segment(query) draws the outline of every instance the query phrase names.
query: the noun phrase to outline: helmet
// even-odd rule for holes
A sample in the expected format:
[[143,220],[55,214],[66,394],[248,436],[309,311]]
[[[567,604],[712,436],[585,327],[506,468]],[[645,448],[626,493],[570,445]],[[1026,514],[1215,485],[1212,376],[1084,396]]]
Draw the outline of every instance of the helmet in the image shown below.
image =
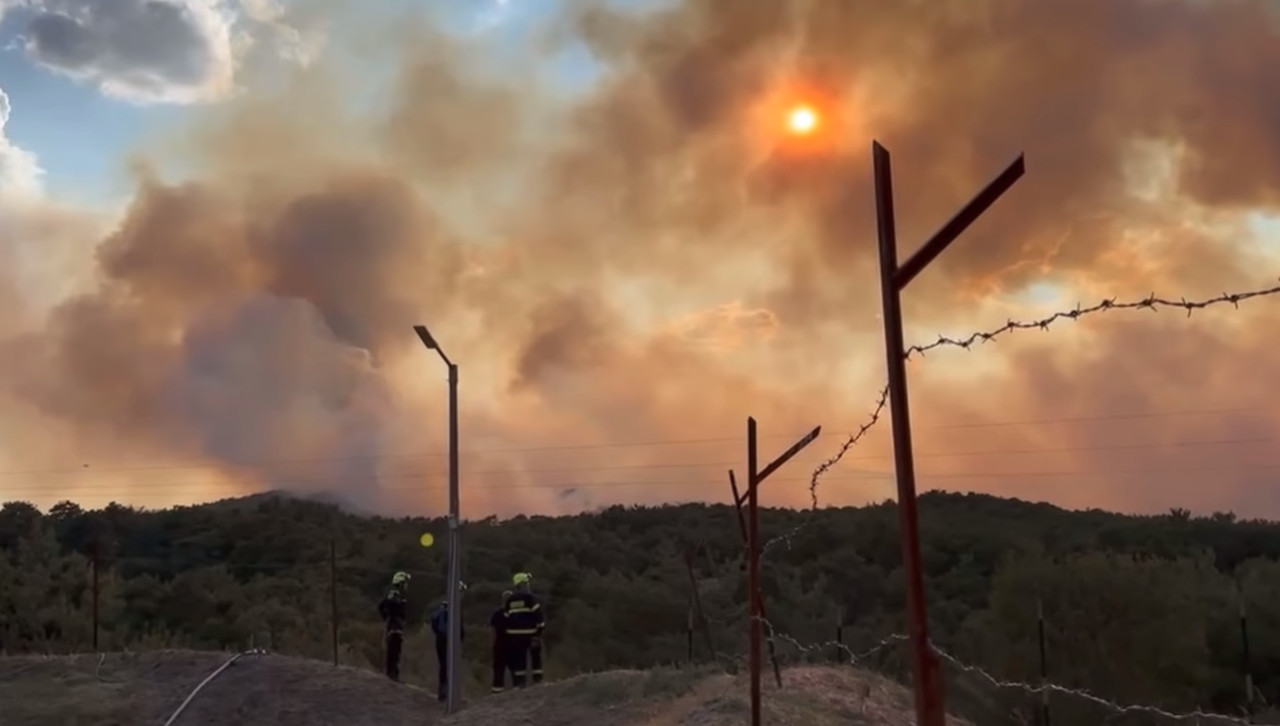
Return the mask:
[[409,574],[402,571],[397,571],[392,578],[392,585],[397,586],[407,584],[410,579],[411,579]]
[[514,585],[528,584],[531,580],[532,576],[531,573],[523,572],[514,574],[512,581]]

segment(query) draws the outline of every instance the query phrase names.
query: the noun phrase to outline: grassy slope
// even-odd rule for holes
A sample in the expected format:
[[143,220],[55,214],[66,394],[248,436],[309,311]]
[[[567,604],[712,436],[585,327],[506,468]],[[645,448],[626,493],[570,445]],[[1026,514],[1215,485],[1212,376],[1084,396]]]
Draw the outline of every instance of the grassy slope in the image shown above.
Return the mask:
[[[495,723],[547,726],[739,726],[749,720],[748,684],[745,675],[735,677],[712,671],[657,669],[648,671],[618,671],[585,675],[521,692],[511,692],[485,700],[442,722],[439,726],[487,726]],[[914,723],[911,694],[900,685],[866,672],[841,667],[799,667],[784,670],[784,686],[780,692],[767,677],[762,688],[763,722],[772,726],[908,726]]]
[[[0,726],[48,726],[54,724],[106,726],[135,726],[139,724],[163,724],[194,688],[228,659],[229,654],[179,651],[126,654],[0,658]],[[394,684],[374,673],[350,668],[336,668],[326,663],[270,655],[243,657],[203,688],[173,725],[314,726],[378,726],[403,722],[407,715],[417,714],[416,723],[424,723],[423,714],[439,715],[440,708],[432,695],[418,689]]]
[[[268,655],[244,657],[207,685],[174,724],[209,726],[385,726],[389,724],[438,722],[439,726],[491,726],[495,724],[536,724],[540,726],[661,726],[674,725],[739,726],[748,714],[746,679],[708,670],[617,671],[584,675],[526,690],[477,699],[457,715],[445,719],[431,694],[415,687],[393,684],[377,674],[312,661]],[[163,724],[191,690],[230,656],[226,654],[179,651],[95,656],[0,658],[0,726]],[[763,689],[764,721],[772,726],[905,726],[912,722],[910,692],[887,680],[848,668],[804,667],[784,671],[784,687],[780,692],[767,680]]]

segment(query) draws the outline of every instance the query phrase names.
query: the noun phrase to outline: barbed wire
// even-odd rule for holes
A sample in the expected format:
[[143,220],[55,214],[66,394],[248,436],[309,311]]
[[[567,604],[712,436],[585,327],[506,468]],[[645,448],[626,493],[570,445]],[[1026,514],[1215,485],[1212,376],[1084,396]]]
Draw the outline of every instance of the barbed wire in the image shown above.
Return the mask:
[[[978,666],[966,663],[931,641],[929,646],[937,656],[959,671],[975,677],[993,688],[1018,690],[1030,695],[1053,693],[1074,698],[1107,709],[1114,716],[1138,713],[1162,717],[1175,721],[1202,719],[1246,726],[1260,726],[1247,719],[1199,709],[1188,712],[1176,712],[1144,704],[1125,704],[1099,696],[1087,690],[1062,686],[1051,682],[1031,683],[997,678]],[[834,647],[848,657],[841,662],[855,666],[895,645],[909,641],[909,636],[901,633],[890,633],[865,651],[856,652],[840,641],[834,640],[810,644],[806,644],[772,626],[765,618],[760,618],[776,639],[790,645],[804,656],[819,655]]]
[[[842,459],[847,452],[857,444],[866,433],[878,423],[888,402],[889,390],[887,385],[881,389],[872,413],[856,432],[849,436],[834,455],[823,461],[815,470],[810,480],[809,485],[812,509],[816,511],[819,507],[817,492],[819,478]],[[805,519],[787,531],[766,541],[761,550],[762,556],[780,542],[787,542],[789,546],[792,539],[809,524],[809,520]]]
[[1086,690],[1066,687],[1049,682],[1037,684],[999,679],[977,666],[965,663],[955,656],[942,649],[934,643],[930,643],[931,649],[942,659],[960,671],[975,676],[994,688],[1019,690],[1030,695],[1053,693],[1073,697],[1107,709],[1115,716],[1139,713],[1161,717],[1176,721],[1208,719],[1245,726],[1260,726],[1253,721],[1243,718],[1198,709],[1188,712],[1173,712],[1158,707],[1140,704],[1124,704],[1101,697]]
[[847,655],[847,660],[841,659],[844,663],[854,666],[898,643],[907,640],[908,636],[895,633],[887,636],[868,649],[860,652],[855,652],[845,644],[837,640],[832,640],[807,645],[790,635],[779,631],[768,624],[767,620],[761,620],[771,628],[775,640],[783,642],[791,646],[804,656],[821,655],[829,649],[835,649]]
[[[1196,311],[1216,305],[1229,304],[1238,309],[1240,303],[1251,299],[1280,294],[1280,284],[1269,287],[1234,293],[1225,292],[1219,296],[1197,300],[1188,300],[1184,297],[1177,300],[1158,297],[1154,292],[1142,299],[1126,302],[1116,302],[1116,298],[1107,298],[1091,306],[1085,307],[1078,303],[1074,309],[1056,312],[1040,319],[1022,321],[1010,319],[1004,324],[992,330],[975,332],[967,336],[958,338],[941,335],[932,343],[912,345],[906,349],[904,356],[908,361],[914,356],[924,357],[929,351],[944,347],[954,347],[969,350],[976,344],[989,342],[1015,331],[1034,329],[1047,330],[1054,324],[1063,320],[1075,320],[1091,314],[1116,310],[1150,310],[1157,313],[1161,308],[1174,308],[1186,311],[1188,318]],[[810,478],[809,486],[812,509],[816,510],[819,506],[817,491],[821,478],[841,460],[881,420],[889,398],[889,389],[886,383],[879,391],[875,406],[865,422],[842,443],[835,453],[816,467]],[[777,536],[765,543],[763,552],[784,541],[788,543],[809,523],[807,519],[787,532]]]
[[[934,342],[909,346],[904,353],[907,360],[917,355],[922,357],[930,351],[944,347],[955,347],[968,350],[976,344],[990,342],[1013,331],[1034,329],[1047,330],[1054,324],[1063,320],[1076,320],[1087,315],[1114,310],[1135,310],[1148,309],[1154,312],[1162,308],[1174,308],[1185,310],[1189,318],[1195,310],[1228,303],[1238,308],[1240,303],[1255,298],[1280,294],[1280,285],[1237,293],[1224,293],[1220,296],[1194,301],[1184,298],[1173,300],[1157,297],[1154,293],[1143,299],[1127,302],[1116,302],[1114,298],[1105,299],[1090,307],[1083,307],[1079,304],[1072,310],[1056,312],[1044,318],[1026,321],[1008,320],[1003,326],[984,332],[975,332],[963,338],[956,338],[940,335]],[[810,483],[812,502],[817,506],[816,490],[819,479],[832,467],[879,421],[888,399],[887,383],[881,390],[878,404],[867,422],[851,435],[834,456],[815,470]]]

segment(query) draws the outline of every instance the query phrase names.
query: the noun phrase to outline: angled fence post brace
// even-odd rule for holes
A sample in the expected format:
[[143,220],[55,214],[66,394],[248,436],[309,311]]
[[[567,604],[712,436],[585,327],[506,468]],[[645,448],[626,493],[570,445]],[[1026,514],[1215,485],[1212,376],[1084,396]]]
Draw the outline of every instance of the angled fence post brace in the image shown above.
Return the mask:
[[1026,172],[1022,154],[971,200],[902,265],[898,264],[889,151],[876,140],[872,145],[878,230],[884,330],[896,478],[897,482],[903,562],[906,575],[907,617],[910,633],[918,726],[945,726],[945,704],[939,660],[930,646],[921,566],[915,479],[911,443],[905,362],[906,353],[900,302],[902,290],[952,242]]
[[750,645],[750,694],[752,726],[761,726],[761,658],[760,645],[763,614],[763,600],[760,590],[759,565],[761,550],[759,531],[758,490],[760,483],[816,439],[821,431],[821,427],[816,427],[763,469],[758,468],[757,425],[754,418],[749,417],[747,421],[748,486],[746,494],[747,512],[749,625]]

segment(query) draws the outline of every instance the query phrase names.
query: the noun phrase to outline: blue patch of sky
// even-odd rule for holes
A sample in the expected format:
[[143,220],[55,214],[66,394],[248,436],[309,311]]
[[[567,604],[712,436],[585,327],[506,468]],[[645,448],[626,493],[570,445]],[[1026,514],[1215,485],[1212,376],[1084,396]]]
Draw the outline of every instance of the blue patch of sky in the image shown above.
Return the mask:
[[157,125],[165,122],[177,111],[160,107],[145,107],[105,97],[94,87],[48,71],[30,62],[17,43],[22,24],[21,14],[13,13],[0,24],[0,86],[10,98],[12,115],[4,133],[12,143],[36,154],[45,174],[44,182],[49,192],[63,201],[99,204],[119,196],[127,181],[122,152],[147,135]]
[[[160,129],[182,121],[186,114],[198,113],[200,108],[160,104],[142,105],[103,96],[95,87],[45,70],[29,61],[17,44],[23,21],[21,10],[8,14],[0,25],[0,86],[10,98],[14,113],[5,132],[13,143],[36,154],[46,174],[44,181],[50,193],[68,202],[104,203],[121,198],[128,188],[124,154]],[[564,8],[561,0],[509,0],[503,5],[493,0],[458,1],[453,0],[389,0],[380,10],[390,15],[400,11],[423,12],[450,32],[480,37],[497,50],[519,47],[547,16]],[[570,93],[586,91],[604,70],[583,44],[572,40],[543,62],[544,73],[557,89]],[[600,0],[606,4],[626,10],[644,12],[670,5],[674,0]],[[375,80],[366,88],[372,102],[387,86]],[[377,75],[389,81],[394,69],[387,68]]]
[[[462,4],[447,0],[433,0],[430,12],[451,32],[481,38],[500,53],[507,48],[515,54],[548,17],[565,9],[563,0],[484,0],[468,4]],[[572,38],[549,57],[542,60],[542,70],[555,89],[572,94],[588,90],[605,70],[583,42]],[[676,0],[597,0],[600,4],[631,12],[649,12],[673,5]]]

